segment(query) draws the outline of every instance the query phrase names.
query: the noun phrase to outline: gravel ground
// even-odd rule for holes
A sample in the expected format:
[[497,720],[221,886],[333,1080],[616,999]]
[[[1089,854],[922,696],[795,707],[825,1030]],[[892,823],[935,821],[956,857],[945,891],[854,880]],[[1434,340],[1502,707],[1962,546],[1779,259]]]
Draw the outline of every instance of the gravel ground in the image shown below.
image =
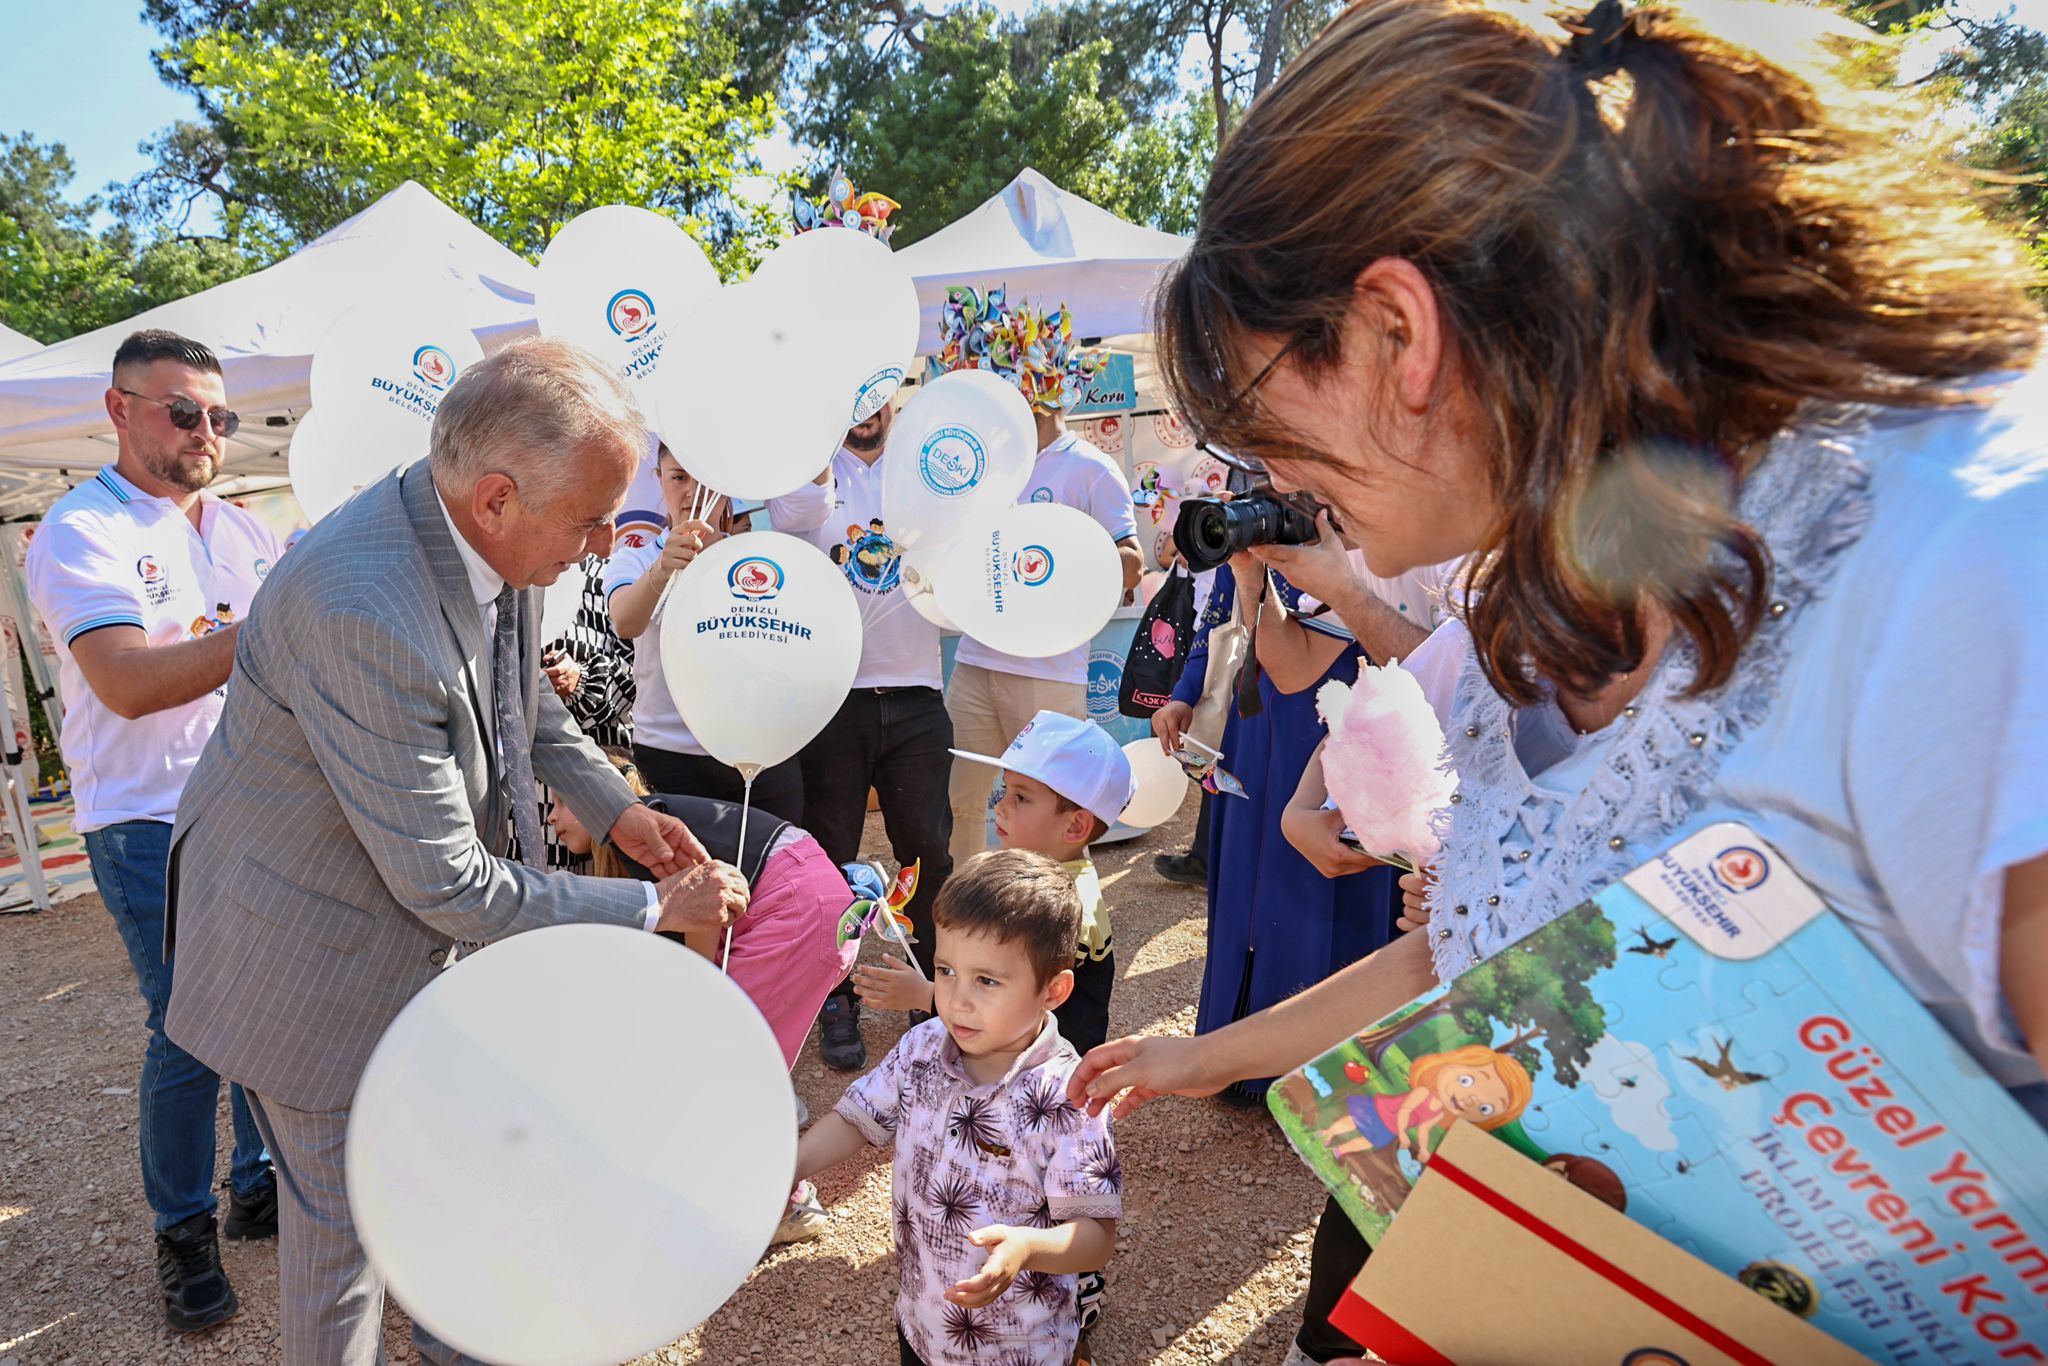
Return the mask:
[[[239,1318],[209,1334],[176,1340],[162,1327],[148,1214],[136,1169],[134,1091],[143,1041],[141,1004],[118,936],[97,897],[82,897],[42,915],[0,916],[0,1366],[276,1360],[276,1261],[271,1244],[225,1244],[224,1260],[242,1303]],[[1320,1190],[1264,1113],[1172,1100],[1153,1104],[1117,1128],[1127,1196],[1104,1318],[1092,1337],[1102,1366],[1279,1363],[1298,1320]],[[833,1221],[825,1238],[772,1252],[732,1300],[695,1333],[637,1363],[864,1365],[895,1362],[887,1157],[877,1151],[834,1172],[820,1184]],[[1202,894],[1164,882],[1151,869],[1152,854],[1186,847],[1195,807],[1191,800],[1176,823],[1097,853],[1114,922],[1119,973],[1112,1018],[1115,1033],[1186,1033],[1192,1029],[1204,950]],[[848,1079],[818,1062],[813,1042],[794,1080],[814,1116],[829,1111]],[[904,1028],[904,1017],[868,1012],[863,1023],[870,1057],[879,1060]],[[402,1310],[387,1307],[386,1340],[393,1362],[413,1362]],[[221,1174],[230,1140],[221,1106]],[[872,816],[869,847],[884,847]]]

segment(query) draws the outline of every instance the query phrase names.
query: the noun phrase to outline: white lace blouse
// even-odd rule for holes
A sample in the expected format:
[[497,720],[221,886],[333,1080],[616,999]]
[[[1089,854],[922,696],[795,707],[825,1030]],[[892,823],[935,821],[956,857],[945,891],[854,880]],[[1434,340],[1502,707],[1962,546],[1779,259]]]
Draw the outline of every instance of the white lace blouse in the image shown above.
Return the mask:
[[2042,1079],[2005,1010],[1997,968],[2004,869],[2048,851],[2048,393],[2047,370],[1987,391],[1986,406],[1944,410],[1861,410],[1787,432],[1744,486],[1740,509],[1764,537],[1774,561],[1767,616],[1727,685],[1699,697],[1681,697],[1697,658],[1683,639],[1668,650],[1635,703],[1607,728],[1579,740],[1553,704],[1517,713],[1488,686],[1461,625],[1447,624],[1408,661],[1439,705],[1462,792],[1444,819],[1445,852],[1430,901],[1432,954],[1446,978],[1569,909],[1652,854],[1710,822],[1739,817],[1777,847],[1968,1048],[2010,1086]]

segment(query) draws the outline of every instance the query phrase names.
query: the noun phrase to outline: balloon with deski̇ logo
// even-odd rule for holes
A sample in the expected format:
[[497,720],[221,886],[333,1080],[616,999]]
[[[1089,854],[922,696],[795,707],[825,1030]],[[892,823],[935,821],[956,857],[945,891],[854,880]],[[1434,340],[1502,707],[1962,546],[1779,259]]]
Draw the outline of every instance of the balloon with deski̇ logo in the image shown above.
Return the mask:
[[[444,1341],[477,1359],[527,1366],[586,1366],[630,1360],[674,1341],[715,1312],[752,1272],[786,1207],[796,1144],[791,1086],[770,1028],[743,992],[693,953],[633,929],[574,923],[515,935],[435,976],[397,1015],[371,1054],[354,1097],[344,1150],[348,1202],[364,1252],[416,1317]],[[534,1229],[547,1229],[547,1255],[535,1255]],[[460,1154],[455,1162],[423,1162],[421,1154]],[[676,1049],[675,1040],[705,1040],[716,1046]]]
[[465,371],[484,357],[472,332],[461,323],[460,303],[429,294],[423,298],[368,301],[342,314],[316,343],[310,370],[311,403],[320,413],[320,447],[355,475],[348,482],[364,486],[389,470],[407,465],[427,452],[431,426],[442,399]]
[[747,282],[728,286],[701,301],[688,327],[672,337],[651,386],[661,430],[679,461],[702,485],[739,500],[773,499],[811,482],[829,463],[849,428],[853,386],[844,358],[845,333],[858,328],[841,316],[833,299],[809,294],[797,273],[769,269],[776,256],[794,244],[779,246]]
[[847,395],[847,426],[864,422],[892,398],[915,358],[921,316],[914,281],[908,269],[887,245],[863,231],[824,230],[802,233],[774,248],[755,271],[751,284],[768,290],[775,299],[817,310],[831,322],[836,344],[829,360]]
[[1028,403],[1014,385],[987,371],[965,370],[949,373],[919,387],[896,416],[889,432],[882,469],[882,514],[900,548],[925,554],[936,567],[939,551],[975,519],[1016,503],[1037,457],[1037,427]]
[[968,635],[994,649],[1020,657],[1039,658],[1060,654],[1086,644],[1110,617],[1123,596],[1122,560],[1107,531],[1084,512],[1052,502],[1014,505],[974,522],[946,551],[936,578],[937,606]]
[[543,334],[572,341],[617,367],[646,409],[654,399],[648,381],[660,369],[669,344],[680,332],[695,326],[697,305],[719,289],[719,277],[698,243],[670,218],[641,207],[614,205],[589,210],[569,222],[551,239],[538,268],[534,291],[537,321]]

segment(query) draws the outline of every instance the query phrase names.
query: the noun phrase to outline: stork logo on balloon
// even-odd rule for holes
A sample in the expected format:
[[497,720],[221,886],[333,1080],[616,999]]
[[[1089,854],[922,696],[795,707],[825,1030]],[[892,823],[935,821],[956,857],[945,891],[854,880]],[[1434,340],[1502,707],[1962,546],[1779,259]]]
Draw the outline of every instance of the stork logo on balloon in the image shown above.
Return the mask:
[[655,308],[649,295],[639,289],[629,288],[620,291],[613,296],[608,305],[608,322],[615,334],[628,341],[635,340],[650,330],[655,325]]
[[738,560],[728,572],[728,583],[734,597],[750,603],[757,603],[775,598],[783,586],[784,578],[781,568],[772,560],[759,556]]
[[454,381],[459,369],[450,354],[438,345],[429,344],[418,347],[413,356],[413,375],[422,383],[439,392],[445,391]]
[[1027,587],[1037,587],[1047,582],[1053,574],[1054,560],[1049,550],[1045,546],[1033,544],[1022,548],[1012,557],[1012,575],[1020,583]]

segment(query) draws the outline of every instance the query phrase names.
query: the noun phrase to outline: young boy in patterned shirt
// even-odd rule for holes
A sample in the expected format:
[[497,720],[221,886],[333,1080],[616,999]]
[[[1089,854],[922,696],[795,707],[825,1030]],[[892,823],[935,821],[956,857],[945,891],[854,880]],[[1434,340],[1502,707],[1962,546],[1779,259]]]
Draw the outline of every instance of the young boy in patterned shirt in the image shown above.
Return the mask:
[[911,1029],[882,1063],[847,1089],[836,1109],[801,1136],[797,1175],[803,1179],[847,1160],[866,1144],[895,1146],[892,1187],[899,1288],[896,1315],[902,1366],[1070,1366],[1078,1340],[1077,1273],[1103,1268],[1114,1249],[1116,1220],[1122,1212],[1120,1173],[1107,1113],[1092,1119],[1065,1098],[1079,1056],[1061,1036],[1051,1014],[1073,991],[1073,948],[1080,936],[1080,900],[1072,876],[1045,856],[1008,849],[980,854],[955,871],[934,905],[936,1017]]
[[[1033,851],[1057,861],[1074,881],[1081,903],[1081,927],[1072,964],[1075,985],[1055,1012],[1061,1035],[1083,1055],[1108,1039],[1110,1003],[1115,977],[1110,920],[1088,847],[1114,824],[1136,792],[1130,761],[1106,731],[1090,721],[1043,709],[1017,734],[1001,758],[952,749],[954,756],[1003,769],[1003,794],[994,811],[998,842],[1003,849]],[[852,976],[865,1004],[884,1009],[930,1010],[933,987],[904,960],[887,956],[857,968]]]

